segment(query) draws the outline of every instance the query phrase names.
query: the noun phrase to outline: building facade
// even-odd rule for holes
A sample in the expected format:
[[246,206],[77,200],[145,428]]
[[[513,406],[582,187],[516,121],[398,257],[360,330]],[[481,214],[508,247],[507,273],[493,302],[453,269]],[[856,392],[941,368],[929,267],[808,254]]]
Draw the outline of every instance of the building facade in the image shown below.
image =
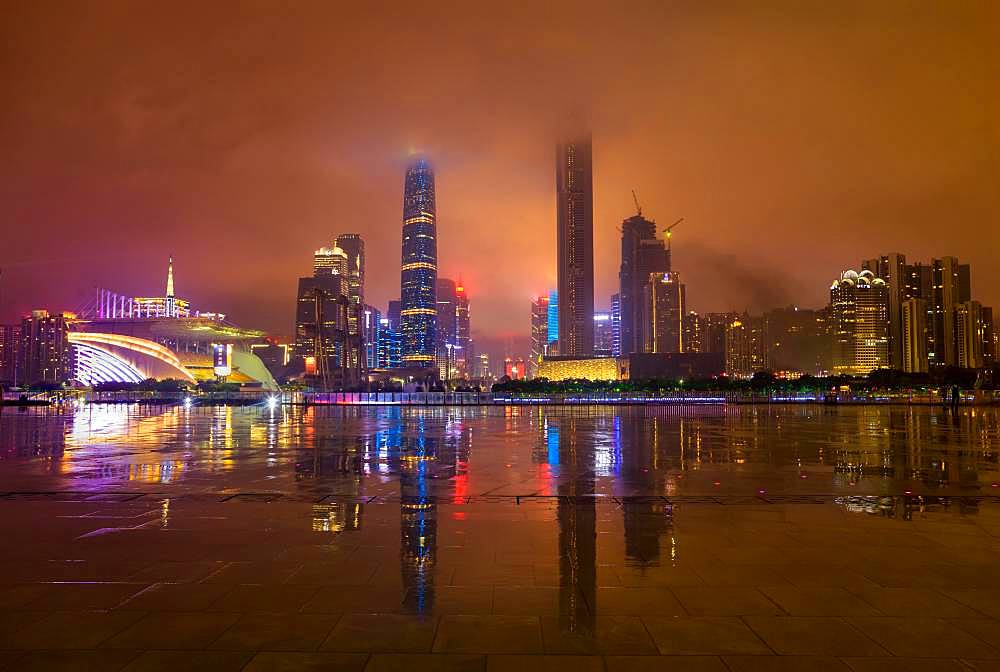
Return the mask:
[[929,368],[927,352],[927,310],[925,300],[920,298],[910,298],[903,301],[901,307],[901,349],[902,356],[901,369],[908,373],[927,373]]
[[619,299],[621,307],[621,348],[623,354],[647,351],[645,335],[647,331],[645,320],[648,311],[645,305],[645,291],[652,273],[668,274],[671,269],[669,252],[663,241],[656,237],[656,224],[638,214],[624,220],[622,224],[621,251],[621,262],[619,274]]
[[19,369],[23,378],[18,382],[28,385],[65,383],[73,377],[73,360],[69,337],[69,321],[73,316],[68,314],[50,315],[46,310],[36,310],[22,320],[20,327],[20,345],[18,349]]
[[533,378],[537,376],[539,363],[547,353],[549,340],[548,331],[549,297],[544,295],[531,299],[530,352],[528,366],[528,377]]
[[558,144],[556,149],[557,225],[558,271],[559,353],[569,356],[589,356],[593,351],[594,281],[592,143],[588,136],[577,140]]
[[866,269],[860,273],[848,269],[830,287],[830,306],[834,329],[833,354],[833,373],[841,375],[866,375],[873,370],[890,367],[889,353],[888,288],[885,282]]
[[437,241],[435,185],[434,172],[425,158],[419,158],[411,162],[406,172],[404,187],[401,276],[400,312],[403,365],[409,367],[428,367],[436,365],[436,325]]
[[725,332],[725,366],[726,374],[735,378],[750,378],[757,372],[769,370],[766,323],[763,317],[745,314],[735,317],[727,326]]
[[644,310],[642,321],[644,332],[644,343],[643,352],[664,353],[677,353],[684,352],[683,334],[683,321],[686,310],[685,301],[685,285],[679,281],[679,273],[650,273],[648,282],[644,288]]
[[613,353],[613,340],[611,314],[608,312],[596,312],[593,317],[594,335],[594,355],[602,357],[610,357]]

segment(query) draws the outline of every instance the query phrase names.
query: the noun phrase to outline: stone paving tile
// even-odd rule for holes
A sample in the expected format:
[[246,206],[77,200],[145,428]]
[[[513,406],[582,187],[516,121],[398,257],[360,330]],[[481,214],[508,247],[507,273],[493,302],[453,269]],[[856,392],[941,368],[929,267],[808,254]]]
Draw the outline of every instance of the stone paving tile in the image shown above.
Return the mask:
[[743,618],[753,631],[764,640],[771,649],[781,655],[826,656],[884,656],[887,652],[859,630],[853,627],[843,619],[831,617],[773,617],[751,616]]
[[729,672],[729,670],[720,658],[708,656],[605,656],[607,672]]
[[537,617],[499,616],[467,616],[443,616],[439,625],[433,648],[434,653],[470,653],[479,654],[502,653],[543,653],[540,621]]
[[840,587],[824,588],[814,587],[808,588],[772,586],[759,588],[763,593],[791,616],[861,616],[878,615],[878,611],[859,597]]
[[733,616],[756,615],[774,615],[783,614],[782,610],[758,590],[752,588],[724,587],[692,588],[683,587],[671,589],[687,613],[693,616]]
[[363,672],[398,672],[404,670],[408,672],[485,672],[486,666],[486,656],[482,655],[415,654],[373,654]]
[[203,583],[246,584],[284,584],[303,567],[303,563],[294,561],[264,561],[262,562],[235,562],[231,563],[204,579]]
[[725,656],[723,659],[730,672],[850,672],[850,668],[840,659],[827,656]]
[[605,672],[605,666],[604,659],[600,656],[562,655],[488,655],[486,668],[487,672]]
[[641,619],[636,616],[610,616],[604,615],[582,623],[574,620],[543,616],[541,620],[543,640],[545,652],[551,654],[656,655],[657,649]]
[[787,586],[792,585],[780,567],[754,565],[733,565],[715,564],[710,566],[696,568],[697,573],[706,585],[716,587],[735,586],[739,587],[752,586],[758,587],[773,586]]
[[363,586],[322,586],[302,607],[302,613],[319,613],[338,614],[350,612],[374,612],[397,613],[402,609],[403,595],[397,588],[379,588]]
[[771,650],[740,618],[732,617],[662,618],[644,616],[643,621],[661,654],[672,655],[772,654]]
[[50,612],[40,611],[0,611],[0,649],[21,648],[19,642],[19,635],[20,631],[37,622],[50,617]]
[[531,585],[533,581],[533,568],[532,564],[509,565],[490,563],[470,565],[464,565],[456,567],[450,581],[451,585],[463,586],[468,585],[509,585],[518,586]]
[[27,605],[41,597],[52,588],[51,584],[24,584],[0,587],[0,610],[27,608]]
[[944,618],[981,617],[980,613],[940,592],[923,588],[891,588],[871,587],[856,591],[857,595],[884,615],[906,617],[918,616]]
[[620,567],[617,571],[622,585],[628,587],[647,587],[704,586],[705,582],[701,575],[691,567],[683,566],[662,565],[658,566],[630,567]]
[[341,561],[306,563],[302,565],[287,578],[286,582],[295,585],[342,586],[363,586],[368,584],[378,566],[350,559]]
[[982,659],[997,658],[1000,653],[977,638],[941,619],[920,618],[874,617],[849,619],[853,624],[881,645],[894,656],[909,657],[953,658],[978,658]]
[[965,659],[961,662],[970,670],[977,672],[1000,672],[1000,660],[979,660]]
[[130,577],[130,581],[151,583],[160,582],[193,582],[202,580],[226,566],[226,562],[198,560],[200,561],[174,562],[158,562],[136,573]]
[[844,661],[853,672],[968,672],[969,668],[959,661],[954,659],[922,658],[845,658]]
[[345,614],[340,619],[320,648],[327,651],[363,652],[430,653],[438,625],[438,618],[395,614]]
[[[222,595],[212,601],[208,611],[238,612],[287,613],[299,612],[322,588],[316,586],[270,585],[239,585],[234,587],[221,585]],[[197,584],[202,587],[207,584]]]
[[532,586],[514,586],[498,585],[494,587],[492,613],[499,615],[543,616],[558,615],[566,600],[574,599],[586,604],[583,594],[577,589],[573,587],[564,587],[560,588]]
[[1000,621],[989,619],[978,618],[976,619],[951,619],[947,622],[972,635],[1000,651]]
[[135,594],[146,588],[147,584],[135,583],[59,583],[50,585],[50,589],[27,606],[31,609],[50,610],[73,610],[106,609],[116,606]]
[[123,672],[176,672],[180,670],[187,672],[238,672],[244,669],[253,654],[245,652],[197,651],[149,650],[142,653],[124,668]]
[[211,645],[210,649],[256,651],[264,650],[275,651],[315,651],[327,637],[338,620],[339,616],[312,614],[245,614]]
[[278,652],[265,651],[256,654],[241,672],[361,672],[365,667],[369,657],[364,654],[298,652]]
[[16,648],[32,650],[37,649],[91,649],[125,629],[146,615],[141,612],[84,612],[55,612],[33,622],[17,631],[15,636]]
[[976,589],[954,590],[941,591],[947,596],[987,616],[994,618],[1000,618],[1000,590],[984,590]]
[[[406,603],[401,607],[397,607],[397,611],[420,614],[488,615],[492,613],[493,603],[493,586],[434,586],[431,598],[420,602],[409,597]],[[356,612],[365,611],[364,607],[351,610]],[[379,611],[377,607],[369,610]]]
[[633,616],[652,615],[672,616],[683,615],[687,613],[671,589],[660,587],[637,588],[633,587],[607,587],[596,589],[595,596],[596,609],[597,613],[607,615],[629,615]]
[[137,651],[93,650],[61,650],[59,651],[34,651],[26,653],[16,660],[16,669],[20,672],[109,672],[122,669],[141,653]]
[[[173,650],[178,649],[205,649],[238,620],[239,615],[223,613],[189,612],[156,612],[148,615],[105,643],[106,647],[142,650],[151,649]],[[121,614],[127,614],[132,612],[117,612]]]
[[220,586],[197,583],[158,583],[137,592],[125,601],[118,605],[118,609],[136,611],[196,611],[203,610],[227,593],[233,589],[229,586]]

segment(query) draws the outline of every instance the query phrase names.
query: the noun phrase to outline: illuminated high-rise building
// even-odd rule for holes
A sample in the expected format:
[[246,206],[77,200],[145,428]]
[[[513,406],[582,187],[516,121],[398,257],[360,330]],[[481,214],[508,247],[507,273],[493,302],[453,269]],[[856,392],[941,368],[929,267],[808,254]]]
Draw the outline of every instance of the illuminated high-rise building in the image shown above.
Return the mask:
[[645,291],[652,273],[669,273],[671,269],[670,254],[663,241],[656,237],[655,223],[637,214],[624,220],[622,224],[620,280],[619,298],[621,305],[621,324],[622,354],[646,351],[645,335],[648,327],[643,321],[648,313],[645,304]]
[[727,326],[725,332],[725,368],[727,375],[737,378],[750,378],[756,373],[770,369],[767,353],[766,323],[763,317],[746,315],[735,317]]
[[833,348],[833,373],[843,375],[866,375],[876,369],[889,367],[888,288],[885,282],[866,269],[860,273],[848,269],[830,287],[830,307],[832,315],[834,335]]
[[369,305],[365,305],[361,317],[361,331],[363,338],[365,358],[365,364],[368,369],[379,368],[379,340],[380,332],[379,328],[381,321],[381,311],[376,307]]
[[556,153],[557,225],[559,316],[559,354],[569,356],[590,356],[593,352],[594,282],[592,143],[588,136],[574,141],[557,144]]
[[436,297],[437,263],[435,181],[432,166],[423,158],[416,158],[407,168],[404,185],[400,311],[401,321],[402,355],[404,366],[430,367],[436,364],[436,324],[437,312]]
[[23,378],[18,369],[18,355],[21,336],[21,325],[1,325],[0,330],[0,381],[12,383],[19,381]]
[[348,290],[348,257],[345,251],[339,247],[324,247],[315,251],[314,256],[314,276],[318,277],[330,275],[336,275],[344,280],[344,293],[346,294]]
[[455,369],[457,336],[456,316],[457,308],[457,286],[454,280],[439,277],[436,282],[436,317],[435,348],[437,363],[442,379],[449,377],[445,369],[449,367],[453,373]]
[[927,342],[928,344],[926,321],[927,314],[926,301],[920,298],[910,298],[903,301],[901,305],[901,328],[900,332],[902,357],[901,368],[905,373],[927,373],[928,369]]
[[683,337],[683,320],[685,312],[685,285],[680,282],[678,273],[655,273],[650,273],[648,282],[644,288],[644,312],[643,316],[644,336],[644,352],[665,353],[677,353],[684,352]]
[[531,329],[530,333],[531,343],[531,349],[529,359],[527,363],[527,375],[532,378],[536,377],[540,360],[547,354],[549,339],[549,327],[548,323],[549,309],[549,297],[543,295],[532,299],[531,306]]
[[557,290],[550,290],[548,300],[547,336],[548,340],[547,354],[554,355],[559,353],[558,345],[559,331],[559,303]]
[[891,368],[899,370],[903,368],[902,337],[902,302],[908,298],[906,290],[907,276],[907,267],[905,255],[897,253],[892,253],[862,262],[862,269],[871,271],[875,277],[880,278],[885,281],[888,294],[888,304],[889,356]]
[[620,357],[622,353],[621,310],[620,294],[615,293],[611,298],[611,308],[610,312],[612,341],[612,356],[616,357]]
[[349,300],[348,326],[350,334],[358,338],[362,345],[358,349],[362,351],[366,350],[365,332],[359,326],[359,322],[363,320],[365,307],[364,294],[365,266],[365,253],[364,242],[360,235],[355,233],[347,233],[336,236],[336,247],[343,251],[346,257],[347,296]]
[[593,317],[594,337],[594,354],[597,356],[608,357],[612,356],[613,349],[612,326],[611,316],[610,312],[595,312]]
[[985,361],[984,357],[985,327],[983,315],[983,308],[980,302],[970,300],[957,305],[955,310],[957,365],[963,368],[983,368]]
[[34,310],[29,317],[23,318],[20,329],[20,346],[18,350],[19,370],[24,378],[20,381],[26,384],[48,383],[59,384],[67,381],[73,376],[73,365],[72,352],[69,340],[69,322],[74,316],[69,314],[51,315],[46,310]]
[[464,378],[473,377],[474,348],[471,330],[471,317],[469,296],[466,288],[460,279],[456,286],[456,304],[455,319],[456,323],[455,332],[458,349],[456,360],[456,367],[459,376]]

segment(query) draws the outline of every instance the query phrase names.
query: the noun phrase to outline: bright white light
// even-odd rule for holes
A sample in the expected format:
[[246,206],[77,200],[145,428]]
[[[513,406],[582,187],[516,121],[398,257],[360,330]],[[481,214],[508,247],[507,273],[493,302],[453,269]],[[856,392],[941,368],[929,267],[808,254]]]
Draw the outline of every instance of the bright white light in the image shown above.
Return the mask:
[[267,406],[272,410],[278,405],[279,401],[278,397],[274,395],[267,397]]
[[191,397],[190,396],[186,396],[183,401],[184,407],[188,409],[191,408],[193,401]]

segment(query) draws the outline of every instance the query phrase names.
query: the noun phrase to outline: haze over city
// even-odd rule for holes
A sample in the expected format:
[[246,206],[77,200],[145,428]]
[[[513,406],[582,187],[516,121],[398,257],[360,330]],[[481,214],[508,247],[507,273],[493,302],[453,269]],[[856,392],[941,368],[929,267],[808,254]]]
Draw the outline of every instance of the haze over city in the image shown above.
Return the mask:
[[645,214],[664,226],[684,216],[674,240],[674,264],[684,269],[689,303],[701,310],[759,310],[793,303],[821,307],[831,279],[866,255],[894,249],[916,258],[951,253],[974,265],[973,293],[985,303],[1000,304],[1000,269],[991,259],[1000,242],[996,215],[1000,202],[997,7],[994,3],[734,3],[643,3],[622,7],[605,5],[473,7],[456,2],[421,8],[355,7],[316,3],[144,7],[110,1],[93,6],[16,3],[5,9],[2,75],[11,93],[0,126],[3,226],[1,311],[6,322],[38,305],[70,310],[88,299],[97,285],[140,294],[160,290],[165,255],[174,254],[180,292],[204,305],[224,307],[239,323],[283,335],[292,332],[296,278],[310,270],[311,252],[345,230],[364,236],[368,255],[367,297],[379,305],[399,295],[401,181],[412,150],[432,158],[437,176],[439,275],[463,279],[473,302],[473,331],[480,344],[527,337],[528,299],[556,285],[553,145],[572,120],[583,121],[594,134],[595,305],[605,309],[618,284],[620,221],[634,212],[631,191],[636,190]]

